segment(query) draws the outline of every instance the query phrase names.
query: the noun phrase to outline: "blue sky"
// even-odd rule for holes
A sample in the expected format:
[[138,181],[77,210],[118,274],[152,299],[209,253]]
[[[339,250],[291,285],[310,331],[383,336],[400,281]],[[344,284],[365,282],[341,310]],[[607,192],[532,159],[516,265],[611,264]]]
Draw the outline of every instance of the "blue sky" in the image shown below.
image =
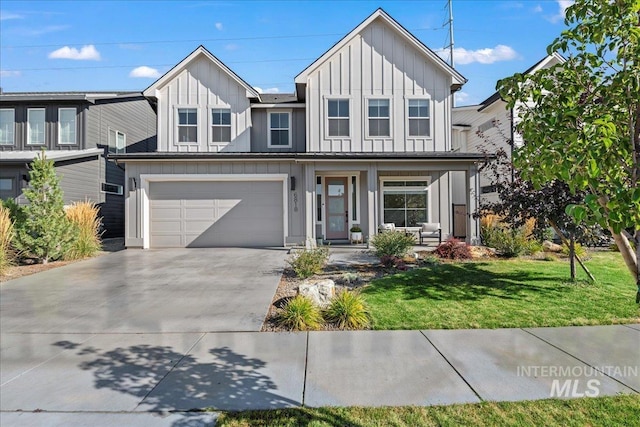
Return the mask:
[[[293,92],[295,76],[380,6],[434,51],[448,45],[448,30],[442,25],[449,19],[445,0],[401,1],[112,1],[26,1],[1,0],[0,5],[0,85],[5,92],[26,91],[65,91],[142,90],[198,46],[202,44],[249,83],[265,92]],[[504,1],[453,0],[456,67],[469,81],[458,95],[457,105],[475,104],[492,94],[497,80],[526,69],[546,55],[546,46],[563,30],[563,11],[571,1],[508,0]]]

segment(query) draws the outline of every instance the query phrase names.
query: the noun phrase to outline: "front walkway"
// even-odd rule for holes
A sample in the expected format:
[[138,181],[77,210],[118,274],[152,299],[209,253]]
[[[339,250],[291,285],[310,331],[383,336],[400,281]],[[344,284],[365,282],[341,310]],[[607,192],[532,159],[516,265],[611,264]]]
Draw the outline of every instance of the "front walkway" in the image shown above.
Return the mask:
[[639,342],[640,324],[607,326],[478,330],[363,331],[291,333],[228,333],[82,334],[3,333],[1,344],[0,426],[29,425],[102,426],[115,425],[192,426],[213,424],[216,414],[186,413],[193,409],[209,408],[235,410],[334,405],[339,406],[425,405],[476,402],[484,400],[511,401],[560,397],[599,396],[640,392]]

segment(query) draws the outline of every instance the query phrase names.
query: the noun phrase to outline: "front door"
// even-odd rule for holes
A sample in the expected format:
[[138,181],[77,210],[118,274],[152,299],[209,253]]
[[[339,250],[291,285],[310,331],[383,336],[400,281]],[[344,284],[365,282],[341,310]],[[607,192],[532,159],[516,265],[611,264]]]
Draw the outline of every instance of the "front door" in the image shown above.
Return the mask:
[[325,190],[326,198],[326,238],[329,240],[348,239],[348,223],[349,215],[348,210],[347,187],[347,177],[325,177],[326,186]]

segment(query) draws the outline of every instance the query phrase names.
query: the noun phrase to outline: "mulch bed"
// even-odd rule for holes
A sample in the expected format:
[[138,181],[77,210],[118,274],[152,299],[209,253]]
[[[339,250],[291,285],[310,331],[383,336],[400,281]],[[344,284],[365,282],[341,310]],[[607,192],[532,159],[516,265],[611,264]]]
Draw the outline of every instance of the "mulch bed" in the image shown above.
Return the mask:
[[[336,293],[345,290],[355,290],[363,287],[373,280],[390,272],[379,264],[374,265],[368,264],[356,264],[347,267],[341,266],[327,266],[322,273],[313,276],[305,280],[314,281],[329,279],[334,280]],[[276,324],[275,319],[278,313],[288,300],[296,296],[298,287],[304,280],[297,277],[291,268],[286,268],[280,280],[279,284],[262,327],[262,331],[276,332],[287,331],[289,329],[281,328]],[[357,274],[357,279],[350,283],[345,280],[346,276],[345,273]],[[331,325],[324,325],[323,330],[338,330],[338,328]]]
[[[0,274],[0,283],[52,269],[64,266],[81,260],[61,261],[53,261],[46,264],[41,264],[32,259],[23,259],[16,265],[9,267],[5,274]],[[107,253],[120,251],[125,249],[123,238],[109,238],[102,241],[102,251],[95,256],[103,255]]]

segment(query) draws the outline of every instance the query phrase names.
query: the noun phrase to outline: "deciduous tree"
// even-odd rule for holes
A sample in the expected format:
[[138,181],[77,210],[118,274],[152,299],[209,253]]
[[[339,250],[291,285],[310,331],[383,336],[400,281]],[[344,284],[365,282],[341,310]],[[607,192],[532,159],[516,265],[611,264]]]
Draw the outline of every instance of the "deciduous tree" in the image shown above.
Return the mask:
[[[500,92],[510,107],[519,111],[519,121],[517,128],[527,142],[515,153],[514,162],[525,179],[538,186],[560,179],[574,192],[584,191],[587,195],[582,202],[569,206],[567,212],[579,221],[583,220],[609,229],[638,287],[637,301],[640,301],[640,273],[638,267],[640,252],[640,192],[638,185],[640,170],[640,0],[579,0],[566,11],[565,23],[568,27],[548,48],[549,52],[559,51],[568,59],[565,63],[530,75],[517,74],[499,82]],[[631,245],[629,239],[636,241],[636,252]]]

